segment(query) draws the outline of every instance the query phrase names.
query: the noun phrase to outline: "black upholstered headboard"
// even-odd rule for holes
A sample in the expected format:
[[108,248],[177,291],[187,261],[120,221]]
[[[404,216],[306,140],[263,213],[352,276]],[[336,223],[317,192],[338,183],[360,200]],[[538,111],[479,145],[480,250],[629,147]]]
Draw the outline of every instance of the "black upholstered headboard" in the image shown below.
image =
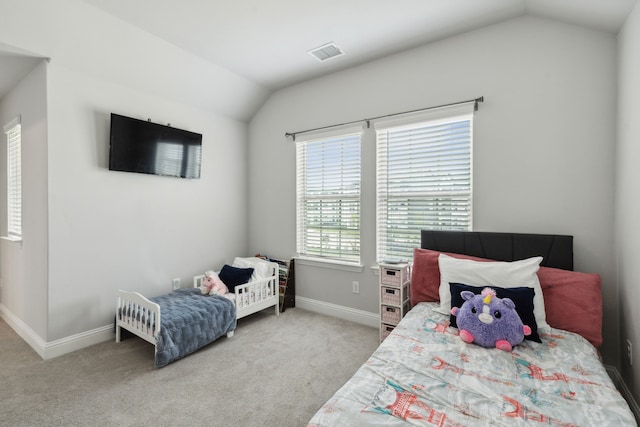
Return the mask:
[[540,265],[568,270],[573,270],[573,236],[565,235],[532,234],[516,233],[481,232],[447,231],[421,230],[421,248],[468,255],[500,261],[514,261],[541,255],[543,259]]

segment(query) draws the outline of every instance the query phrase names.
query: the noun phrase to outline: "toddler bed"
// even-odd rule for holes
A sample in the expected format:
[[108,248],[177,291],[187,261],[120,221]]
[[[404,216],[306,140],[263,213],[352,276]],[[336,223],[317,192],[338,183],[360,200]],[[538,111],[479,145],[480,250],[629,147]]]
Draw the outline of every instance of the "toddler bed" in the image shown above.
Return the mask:
[[[573,272],[572,236],[530,235],[505,233],[423,232],[422,248],[415,249],[410,291],[413,307],[363,366],[319,410],[309,422],[309,426],[511,426],[515,425],[598,426],[635,426],[636,422],[628,406],[613,384],[599,358],[597,347],[602,343],[600,281],[599,275]],[[457,286],[470,285],[502,287],[518,293],[521,288],[528,289],[530,306],[526,307],[536,332],[509,352],[462,342],[451,322],[450,309],[456,298],[448,281],[456,281]]]
[[[229,337],[233,336],[237,319],[275,305],[275,313],[279,316],[278,279],[278,264],[255,258],[236,258],[233,265],[223,267],[231,272],[230,293],[223,295],[202,295],[199,284],[204,276],[194,276],[194,288],[177,290],[172,293],[153,298],[147,298],[136,292],[118,290],[115,327],[117,343],[121,338],[121,328],[142,338],[155,346],[155,357],[154,364],[156,368],[162,367],[195,351],[225,335]],[[235,280],[241,280],[244,276],[246,283],[236,284]]]

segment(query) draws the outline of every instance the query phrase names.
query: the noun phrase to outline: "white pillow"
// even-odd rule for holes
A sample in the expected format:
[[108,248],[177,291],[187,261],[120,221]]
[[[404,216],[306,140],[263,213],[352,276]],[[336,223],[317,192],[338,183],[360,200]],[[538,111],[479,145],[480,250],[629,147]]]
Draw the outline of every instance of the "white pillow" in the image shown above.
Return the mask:
[[252,275],[251,280],[257,280],[265,278],[272,276],[272,273],[270,271],[269,264],[262,259],[257,257],[250,257],[244,258],[240,257],[236,257],[232,264],[233,267],[244,268],[254,268],[254,271]]
[[440,253],[438,260],[441,280],[439,290],[440,306],[437,310],[444,314],[450,314],[451,306],[450,283],[459,283],[474,286],[496,286],[505,288],[522,287],[533,288],[535,293],[533,301],[534,305],[534,314],[538,330],[549,331],[550,326],[546,323],[546,319],[543,295],[537,274],[542,257],[535,257],[513,262],[485,262],[463,259],[459,259]]

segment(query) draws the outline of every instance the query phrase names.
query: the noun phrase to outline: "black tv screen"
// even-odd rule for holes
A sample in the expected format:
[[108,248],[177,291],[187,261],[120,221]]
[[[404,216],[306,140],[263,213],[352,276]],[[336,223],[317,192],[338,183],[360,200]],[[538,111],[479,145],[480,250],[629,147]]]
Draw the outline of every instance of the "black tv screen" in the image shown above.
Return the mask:
[[188,178],[200,178],[201,162],[202,134],[196,133],[142,120],[111,113],[110,135],[109,170],[141,173]]

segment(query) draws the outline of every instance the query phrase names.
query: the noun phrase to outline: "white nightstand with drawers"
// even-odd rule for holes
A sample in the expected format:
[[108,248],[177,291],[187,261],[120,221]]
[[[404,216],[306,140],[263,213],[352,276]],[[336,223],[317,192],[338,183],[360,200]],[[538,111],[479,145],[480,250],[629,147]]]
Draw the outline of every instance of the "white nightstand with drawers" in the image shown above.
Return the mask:
[[406,263],[391,264],[379,263],[380,273],[380,342],[384,340],[410,309],[410,297],[409,293],[410,285],[410,265]]

